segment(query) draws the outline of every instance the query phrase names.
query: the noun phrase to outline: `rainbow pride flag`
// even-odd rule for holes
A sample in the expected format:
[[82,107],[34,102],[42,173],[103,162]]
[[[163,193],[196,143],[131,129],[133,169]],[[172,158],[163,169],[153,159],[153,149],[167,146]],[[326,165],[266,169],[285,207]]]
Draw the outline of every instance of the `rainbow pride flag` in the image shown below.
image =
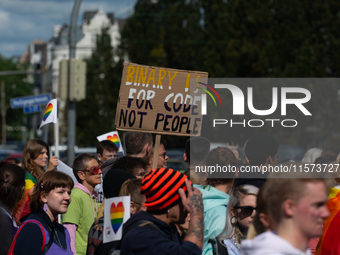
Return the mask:
[[340,254],[340,196],[340,190],[335,188],[331,188],[327,205],[327,207],[330,213],[330,217],[324,221],[324,225],[323,234],[319,241],[316,250],[315,255],[333,255]]
[[46,110],[45,110],[41,124],[39,128],[40,128],[46,124],[51,123],[57,123],[57,99],[52,99],[47,105]]

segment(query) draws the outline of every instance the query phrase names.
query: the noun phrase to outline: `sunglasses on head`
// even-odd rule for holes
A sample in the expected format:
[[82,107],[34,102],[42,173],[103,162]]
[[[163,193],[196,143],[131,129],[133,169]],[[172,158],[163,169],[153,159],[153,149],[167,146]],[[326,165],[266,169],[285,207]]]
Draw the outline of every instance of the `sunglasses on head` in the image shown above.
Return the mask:
[[82,171],[86,172],[89,172],[94,175],[98,174],[100,170],[103,170],[103,165],[98,165],[100,166],[93,166],[88,169]]
[[256,207],[248,206],[237,206],[233,207],[237,210],[237,209],[241,209],[240,213],[238,213],[241,219],[242,218],[243,218],[251,216],[254,210],[256,210]]

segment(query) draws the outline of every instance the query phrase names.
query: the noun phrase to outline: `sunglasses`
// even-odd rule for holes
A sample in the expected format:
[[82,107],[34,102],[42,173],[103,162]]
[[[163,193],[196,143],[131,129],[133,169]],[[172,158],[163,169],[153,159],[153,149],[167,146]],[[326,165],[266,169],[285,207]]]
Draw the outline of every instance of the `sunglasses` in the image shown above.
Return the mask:
[[237,209],[241,209],[240,213],[238,213],[241,219],[245,218],[251,216],[254,210],[256,210],[256,207],[248,206],[236,206],[234,207],[237,211]]
[[94,175],[97,175],[101,169],[102,171],[103,169],[103,165],[98,165],[100,166],[93,166],[88,169],[82,171],[87,172],[89,172]]

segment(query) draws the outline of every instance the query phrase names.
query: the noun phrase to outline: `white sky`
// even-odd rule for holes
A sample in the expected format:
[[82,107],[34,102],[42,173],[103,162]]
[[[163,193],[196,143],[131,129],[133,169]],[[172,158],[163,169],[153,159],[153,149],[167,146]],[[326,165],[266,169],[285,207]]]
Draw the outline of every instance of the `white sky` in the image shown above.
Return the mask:
[[[60,25],[65,22],[69,23],[74,1],[72,0],[0,0],[0,54],[6,57],[17,56],[21,56],[25,51],[29,43],[34,40],[39,39],[46,41],[52,37],[54,25]],[[105,13],[113,12],[115,17],[121,18],[125,18],[132,14],[134,9],[135,0],[83,0],[80,7],[78,25],[80,25],[84,11],[91,11],[99,9],[101,7]]]

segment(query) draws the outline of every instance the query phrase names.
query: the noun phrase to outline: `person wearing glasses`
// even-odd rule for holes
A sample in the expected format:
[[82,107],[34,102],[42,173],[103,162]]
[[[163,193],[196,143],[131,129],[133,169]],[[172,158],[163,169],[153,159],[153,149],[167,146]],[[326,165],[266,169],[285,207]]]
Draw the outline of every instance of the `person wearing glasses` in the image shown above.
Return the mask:
[[95,156],[88,153],[83,153],[76,157],[73,164],[73,172],[79,183],[75,184],[71,194],[72,203],[70,205],[67,212],[62,217],[63,224],[69,231],[71,238],[71,247],[74,254],[82,255],[86,255],[86,250],[88,238],[88,234],[92,224],[96,220],[98,211],[97,194],[94,190],[95,186],[101,183],[102,167],[99,165]]
[[256,201],[259,188],[251,185],[244,185],[238,187],[234,189],[232,193],[227,207],[227,211],[226,224],[221,234],[217,236],[217,238],[210,241],[213,247],[213,254],[215,255],[216,250],[223,249],[227,249],[228,255],[237,255],[240,253],[241,241],[245,239],[248,229],[252,223],[253,220],[256,213]]
[[[116,144],[109,140],[103,140],[97,144],[97,159],[99,163],[99,164],[103,165],[103,169],[105,166],[112,165],[118,157],[117,152],[118,154],[118,148]],[[95,190],[98,194],[98,202],[101,203],[104,199],[103,188],[102,183],[95,187]],[[104,177],[104,172],[102,176],[102,182]]]
[[127,156],[123,156],[116,160],[113,164],[110,171],[117,169],[121,169],[126,171],[130,173],[136,177],[137,178],[142,179],[147,172],[146,173],[147,165],[147,164],[144,159],[136,157]]
[[[167,145],[166,141],[163,139],[161,139],[159,146],[158,154],[157,169],[160,168],[167,168],[167,160],[170,158],[167,155],[165,148]],[[154,153],[156,153],[155,151]],[[155,141],[154,142],[155,144]]]

